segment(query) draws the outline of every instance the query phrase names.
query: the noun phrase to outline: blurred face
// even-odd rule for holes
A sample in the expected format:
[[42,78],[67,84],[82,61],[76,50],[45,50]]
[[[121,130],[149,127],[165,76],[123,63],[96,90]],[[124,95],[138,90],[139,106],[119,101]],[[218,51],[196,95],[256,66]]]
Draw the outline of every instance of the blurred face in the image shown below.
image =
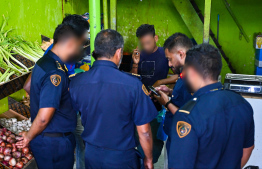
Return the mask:
[[145,35],[143,37],[139,38],[139,41],[142,48],[146,53],[153,53],[154,50],[156,46],[156,42],[158,41],[158,37],[157,35],[153,36],[152,34],[149,34]]
[[199,74],[194,68],[189,66],[186,66],[184,67],[185,75],[186,84],[188,88],[191,92],[196,92],[200,87],[203,80],[201,76]]
[[68,56],[67,62],[70,63],[74,63],[82,59],[83,56],[84,58],[84,53],[85,49],[84,47],[87,40],[86,41],[86,36],[83,35],[81,38],[77,38],[73,37],[68,39],[66,43],[66,47],[65,49]]
[[186,55],[186,51],[184,50],[178,50],[174,49],[171,53],[168,49],[165,49],[165,53],[166,57],[168,60],[169,67],[172,67],[173,70],[176,71],[180,69],[182,67],[183,67]]

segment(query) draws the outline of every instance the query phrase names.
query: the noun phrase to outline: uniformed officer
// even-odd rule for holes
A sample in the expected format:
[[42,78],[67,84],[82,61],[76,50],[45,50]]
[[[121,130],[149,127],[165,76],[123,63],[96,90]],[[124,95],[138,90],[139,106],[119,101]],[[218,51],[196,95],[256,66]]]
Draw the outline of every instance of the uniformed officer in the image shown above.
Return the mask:
[[136,145],[135,140],[135,125],[138,132],[140,142],[145,154],[144,164],[146,168],[153,168],[152,159],[152,136],[149,122],[150,122],[157,116],[157,112],[149,96],[146,88],[137,77],[119,71],[119,67],[123,56],[123,38],[116,30],[104,30],[97,34],[95,41],[95,50],[92,55],[98,60],[94,62],[93,66],[88,72],[82,73],[73,78],[69,88],[72,100],[75,104],[77,109],[81,112],[81,117],[84,128],[82,136],[86,144],[85,164],[87,168],[97,169],[98,168],[111,169],[120,168],[127,169],[140,168],[139,157],[135,149]]
[[228,90],[223,90],[223,86],[217,80],[222,68],[222,60],[219,51],[213,46],[207,44],[203,44],[193,48],[187,52],[187,56],[185,61],[186,79],[189,85],[195,92],[192,99],[176,112],[173,118],[169,139],[171,143],[168,156],[168,164],[169,168],[242,168],[248,160],[254,147],[254,129],[253,110],[249,103],[240,95]]
[[[164,130],[167,135],[169,135],[169,133],[172,121],[173,116],[177,110],[181,107],[188,101],[192,98],[192,96],[190,92],[186,87],[182,71],[182,68],[185,62],[186,54],[186,53],[193,45],[191,40],[185,35],[181,33],[176,33],[172,35],[165,41],[164,46],[165,54],[169,61],[169,66],[174,68],[173,69],[177,72],[181,72],[179,78],[176,83],[176,84],[173,89],[171,89],[164,85],[159,86],[161,87],[156,87],[156,88],[159,92],[161,96],[162,97],[156,97],[157,100],[169,110],[166,113],[164,124]],[[163,101],[163,97],[164,98],[168,99],[168,97],[172,98],[167,102]],[[167,140],[166,146],[168,151],[169,144],[170,146],[169,140]]]
[[69,81],[66,70],[64,68],[64,63],[70,60],[71,62],[79,54],[84,43],[86,31],[88,28],[88,24],[79,27],[69,23],[64,23],[57,27],[54,34],[54,47],[36,63],[32,73],[30,96],[31,100],[30,109],[32,125],[29,131],[20,133],[22,136],[22,140],[17,143],[18,148],[26,147],[30,141],[30,147],[36,160],[39,169],[67,168],[72,169],[74,162],[74,157],[75,139],[72,133],[76,127],[76,113],[73,109],[68,89],[69,85]]

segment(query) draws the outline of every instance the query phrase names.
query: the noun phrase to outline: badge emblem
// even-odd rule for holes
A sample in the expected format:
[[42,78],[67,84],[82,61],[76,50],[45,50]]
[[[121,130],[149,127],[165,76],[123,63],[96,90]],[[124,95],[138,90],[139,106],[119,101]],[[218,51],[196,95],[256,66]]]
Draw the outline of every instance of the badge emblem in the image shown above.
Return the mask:
[[147,96],[149,95],[149,93],[145,86],[144,85],[143,83],[142,88],[142,89]]
[[178,135],[181,139],[182,138],[186,136],[190,133],[191,129],[191,125],[186,122],[182,121],[178,121],[177,124],[176,128],[177,130]]
[[61,76],[60,76],[56,74],[55,75],[51,75],[50,78],[51,81],[54,86],[58,86],[60,84],[61,80]]

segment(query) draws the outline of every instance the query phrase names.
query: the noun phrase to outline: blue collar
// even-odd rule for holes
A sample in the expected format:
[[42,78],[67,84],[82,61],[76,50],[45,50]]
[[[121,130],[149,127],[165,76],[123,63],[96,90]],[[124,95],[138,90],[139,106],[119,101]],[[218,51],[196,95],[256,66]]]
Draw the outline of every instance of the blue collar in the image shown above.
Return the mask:
[[223,88],[223,87],[221,83],[219,82],[205,86],[201,88],[196,92],[194,93],[193,97],[197,97],[203,94],[204,94],[218,90],[224,89]]
[[103,60],[98,60],[94,62],[92,67],[101,66],[105,66],[112,67],[118,69],[117,65],[111,61]]
[[49,50],[47,54],[49,56],[57,61],[62,65],[64,65],[64,64],[58,56],[50,50]]

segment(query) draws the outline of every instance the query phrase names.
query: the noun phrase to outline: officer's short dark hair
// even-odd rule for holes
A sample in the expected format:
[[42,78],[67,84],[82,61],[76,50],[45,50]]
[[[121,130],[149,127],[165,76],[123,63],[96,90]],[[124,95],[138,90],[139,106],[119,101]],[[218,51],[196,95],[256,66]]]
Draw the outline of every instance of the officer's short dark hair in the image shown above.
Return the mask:
[[163,46],[164,50],[167,49],[168,49],[169,52],[173,52],[171,51],[177,47],[182,47],[187,49],[187,50],[193,47],[193,43],[192,42],[185,34],[180,33],[176,33],[172,35],[165,41]]
[[155,32],[154,25],[144,24],[143,24],[137,29],[136,33],[136,37],[140,38],[146,35],[151,34],[153,36],[155,36]]
[[95,51],[93,51],[93,54],[92,54],[95,59],[102,57],[111,58],[113,57],[117,49],[121,48],[123,50],[124,42],[122,35],[116,31],[111,29],[106,29],[108,30],[103,30],[97,34],[96,38],[95,39],[95,43],[94,45]]
[[204,79],[208,78],[212,80],[217,80],[222,68],[222,59],[219,50],[213,46],[208,44],[202,44],[194,47],[187,51],[186,55],[185,64],[187,66],[191,66],[200,74],[201,74]]
[[55,30],[53,38],[54,40],[54,44],[67,39],[67,38],[72,37],[80,38],[85,34],[89,28],[89,24],[88,23],[82,16],[78,15],[67,15],[63,21],[62,24],[58,25],[56,29]]

